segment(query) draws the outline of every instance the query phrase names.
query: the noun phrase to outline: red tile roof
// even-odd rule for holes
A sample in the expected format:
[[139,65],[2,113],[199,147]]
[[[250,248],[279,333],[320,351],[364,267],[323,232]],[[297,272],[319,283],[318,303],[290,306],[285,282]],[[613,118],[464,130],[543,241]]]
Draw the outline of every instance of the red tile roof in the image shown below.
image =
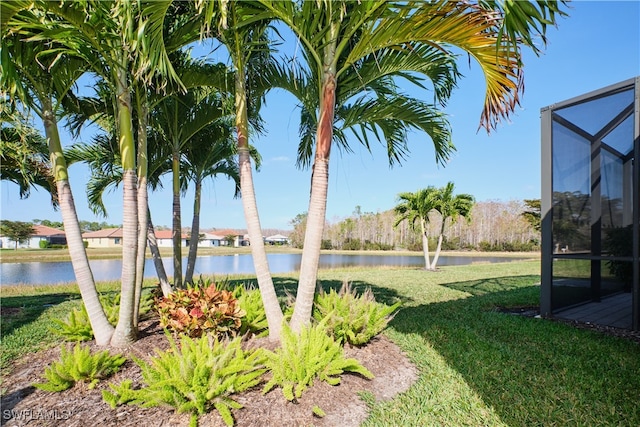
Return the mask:
[[43,236],[42,237],[65,235],[65,231],[63,230],[50,227],[42,225],[33,225],[34,233],[31,235],[37,237]]
[[96,231],[91,232],[83,233],[82,237],[85,238],[122,238],[123,236],[122,228],[107,228],[109,229],[104,229]]

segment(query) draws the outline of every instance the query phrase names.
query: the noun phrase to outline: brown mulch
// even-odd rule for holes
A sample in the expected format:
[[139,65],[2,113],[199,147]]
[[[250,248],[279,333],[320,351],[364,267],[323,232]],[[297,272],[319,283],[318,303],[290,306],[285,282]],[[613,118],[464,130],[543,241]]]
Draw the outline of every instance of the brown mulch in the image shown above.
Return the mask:
[[[368,380],[358,375],[344,374],[339,386],[331,386],[323,382],[317,382],[295,403],[288,402],[278,387],[263,396],[260,387],[232,397],[245,407],[232,412],[237,426],[338,426],[343,427],[358,426],[367,417],[368,407],[358,396],[363,390],[372,393],[378,401],[387,400],[408,389],[417,378],[417,371],[396,345],[384,336],[379,336],[362,348],[346,346],[345,351],[347,357],[354,357],[375,375],[374,379]],[[1,426],[102,426],[106,427],[121,426],[188,426],[190,414],[178,414],[170,407],[142,408],[135,405],[124,405],[113,409],[102,400],[101,390],[108,389],[107,383],[119,383],[125,379],[133,379],[134,385],[142,382],[140,370],[134,362],[128,360],[120,371],[110,379],[99,383],[95,389],[90,390],[83,384],[77,384],[71,389],[57,393],[46,392],[35,388],[31,384],[43,381],[42,374],[50,362],[59,358],[60,348],[53,348],[28,356],[17,362],[11,372],[3,378],[2,387],[4,391],[1,403],[2,412]],[[147,359],[154,354],[154,348],[168,349],[168,343],[156,319],[141,324],[140,339],[124,351],[124,355]],[[225,425],[218,413],[214,410],[199,417],[199,425],[216,427]],[[312,408],[317,405],[327,414],[324,418],[313,416]]]

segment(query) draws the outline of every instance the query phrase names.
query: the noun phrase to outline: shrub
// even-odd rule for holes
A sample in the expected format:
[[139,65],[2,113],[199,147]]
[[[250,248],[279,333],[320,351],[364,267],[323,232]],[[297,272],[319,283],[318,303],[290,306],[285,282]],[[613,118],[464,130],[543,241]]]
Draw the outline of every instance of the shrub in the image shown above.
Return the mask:
[[536,240],[532,240],[523,243],[521,242],[498,242],[492,243],[485,241],[479,242],[478,248],[480,251],[489,252],[527,252],[540,250],[539,242]]
[[100,295],[101,304],[109,321],[112,325],[116,325],[118,320],[119,315],[120,293],[115,292],[113,293]]
[[178,290],[167,297],[159,298],[156,303],[156,307],[159,313],[161,325],[174,333],[183,334],[192,337],[200,337],[205,332],[210,332],[216,335],[225,336],[235,336],[240,330],[242,323],[241,319],[245,314],[231,291],[216,289],[215,283],[205,288],[196,285],[192,288]]
[[[49,329],[54,333],[60,336],[66,341],[75,342],[92,340],[94,337],[93,332],[85,306],[83,303],[80,309],[73,308],[70,312],[66,320],[54,319],[56,327]],[[120,293],[114,293],[106,295],[100,295],[101,304],[110,323],[115,326],[117,322],[119,314]],[[142,317],[150,312],[153,305],[153,298],[149,292],[143,292],[140,304],[139,316]]]
[[50,331],[62,337],[65,341],[78,342],[92,340],[94,337],[92,328],[85,308],[83,304],[80,310],[75,308],[70,311],[66,319],[67,320],[53,319],[53,323],[57,324],[55,328],[50,328]]
[[81,346],[78,342],[72,351],[67,350],[64,345],[61,349],[60,360],[52,363],[45,371],[44,376],[48,381],[44,383],[36,383],[34,386],[43,390],[53,392],[62,391],[72,387],[76,382],[80,381],[89,383],[89,388],[93,388],[99,380],[105,378],[118,371],[119,367],[127,360],[121,355],[110,355],[107,350],[102,351],[92,355],[88,346]]
[[335,386],[340,383],[340,375],[346,371],[355,372],[367,378],[373,378],[373,374],[360,364],[357,360],[352,358],[345,359],[343,347],[327,334],[324,322],[320,322],[318,325],[304,327],[300,334],[295,334],[286,323],[282,326],[281,347],[274,352],[266,351],[267,357],[267,367],[272,373],[272,377],[263,388],[263,394],[277,386],[281,387],[285,398],[290,401],[301,397],[302,393],[310,386],[316,378]]
[[363,248],[365,250],[371,250],[380,251],[380,250],[384,251],[393,250],[393,245],[381,243],[382,242],[372,242],[369,240],[365,240]]
[[44,249],[50,248],[49,247],[50,245],[48,241],[44,240],[40,240],[39,243],[39,248]]
[[321,250],[329,250],[333,249],[333,245],[331,240],[327,239],[323,239],[321,242]]
[[362,295],[358,296],[346,281],[338,293],[332,288],[329,293],[322,291],[316,295],[313,315],[316,320],[320,321],[324,319],[329,334],[342,343],[347,342],[353,345],[361,345],[365,344],[382,331],[393,317],[393,313],[397,310],[401,303],[399,302],[391,306],[376,302],[371,289],[367,289]]
[[358,239],[350,238],[346,238],[342,244],[342,248],[340,249],[347,250],[361,250],[362,248],[362,244],[360,240]]
[[245,391],[258,384],[264,372],[264,355],[262,350],[243,351],[239,337],[225,343],[216,339],[211,342],[207,336],[193,340],[186,336],[182,336],[179,349],[172,337],[168,336],[171,348],[164,352],[156,349],[156,356],[148,362],[133,358],[141,369],[146,386],[134,391],[131,380],[115,386],[110,384],[111,391],[103,390],[103,398],[112,408],[125,403],[138,404],[144,407],[150,407],[164,404],[174,407],[177,412],[191,412],[191,425],[197,425],[197,417],[213,408],[217,410],[227,425],[231,426],[234,422],[231,409],[242,409],[242,405],[231,398],[233,394]]
[[240,308],[246,313],[241,319],[241,326],[239,332],[242,334],[250,333],[256,336],[264,336],[268,335],[268,324],[264,307],[259,289],[252,288],[247,289],[242,285],[238,285],[232,293],[237,298]]

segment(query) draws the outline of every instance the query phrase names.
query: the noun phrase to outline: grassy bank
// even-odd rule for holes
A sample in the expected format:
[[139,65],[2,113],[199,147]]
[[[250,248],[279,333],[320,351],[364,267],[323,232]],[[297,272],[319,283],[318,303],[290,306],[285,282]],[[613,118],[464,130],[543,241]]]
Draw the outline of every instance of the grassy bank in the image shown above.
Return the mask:
[[[0,249],[0,262],[48,262],[71,261],[67,249],[48,249],[30,248],[17,250],[9,249]],[[209,255],[223,255],[246,254],[251,253],[250,247],[214,247],[210,248],[198,248],[198,256]],[[122,257],[122,247],[115,247],[113,248],[87,248],[87,254],[90,259],[118,259]],[[291,253],[302,252],[299,250],[282,246],[267,246],[267,252],[272,253]],[[162,247],[159,251],[163,257],[171,258],[172,254],[172,248]],[[183,248],[183,256],[188,255],[188,248]],[[151,255],[147,249],[146,257],[150,259]]]
[[[51,262],[70,261],[67,249],[0,249],[0,262],[4,263],[19,262]],[[486,252],[464,251],[444,251],[442,255],[487,256],[539,258],[539,252]],[[206,248],[198,248],[198,256],[219,255],[251,254],[251,247],[216,247]],[[88,259],[119,259],[122,255],[122,248],[87,248]],[[401,250],[397,251],[358,251],[336,250],[323,250],[322,253],[359,255],[357,254],[402,255],[422,255],[422,252],[408,251]],[[287,246],[266,246],[266,252],[271,253],[301,253],[301,250]],[[162,256],[168,258],[172,257],[172,248],[162,247],[160,251]],[[187,250],[183,247],[183,256],[187,256]],[[151,255],[148,250],[146,255],[149,259]]]
[[[640,414],[636,394],[640,386],[640,346],[636,343],[550,321],[503,314],[494,310],[498,306],[537,305],[539,295],[539,261],[518,261],[517,262],[444,267],[435,274],[416,269],[368,268],[325,270],[319,273],[323,287],[339,287],[345,279],[358,288],[371,287],[379,300],[390,302],[401,298],[403,306],[386,332],[407,354],[419,369],[419,379],[408,391],[386,403],[371,403],[372,413],[365,426],[528,426],[532,425],[557,426],[629,426],[640,425]],[[70,287],[2,288],[2,361],[5,368],[20,354],[54,344],[51,334],[33,332],[46,330],[51,318],[63,315],[71,305],[78,304],[77,293]],[[279,292],[295,290],[296,277],[282,274],[274,279]],[[28,316],[14,322],[5,322],[4,311],[10,307],[21,308]],[[102,290],[114,289],[118,284],[103,284]],[[363,395],[365,401],[372,402],[371,396]],[[30,350],[14,351],[25,346]]]

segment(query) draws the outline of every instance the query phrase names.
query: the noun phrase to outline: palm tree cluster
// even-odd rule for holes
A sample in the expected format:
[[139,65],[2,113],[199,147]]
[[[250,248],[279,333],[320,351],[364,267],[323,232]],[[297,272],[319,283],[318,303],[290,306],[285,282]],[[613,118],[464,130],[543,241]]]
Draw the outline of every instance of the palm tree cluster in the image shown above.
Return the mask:
[[[160,175],[172,175],[174,235],[178,240],[181,226],[180,197],[189,181],[195,184],[193,233],[198,233],[199,191],[202,180],[220,173],[238,181],[258,283],[266,310],[271,339],[278,341],[283,319],[266,258],[251,171],[256,157],[248,138],[264,129],[258,115],[268,89],[283,88],[298,98],[301,117],[298,165],[312,168],[310,197],[298,291],[291,326],[295,332],[310,321],[325,217],[331,148],[349,151],[349,135],[369,149],[374,142],[385,145],[391,166],[409,156],[408,133],[419,131],[435,146],[436,162],[444,164],[453,151],[450,127],[443,109],[461,76],[456,66],[460,49],[479,64],[486,78],[486,97],[479,124],[490,131],[518,105],[523,88],[522,48],[529,48],[538,53],[548,25],[554,25],[564,3],[548,0],[525,2],[489,0],[469,1],[296,1],[266,0],[244,1],[99,0],[71,1],[20,0],[0,3],[0,31],[2,38],[0,85],[4,98],[14,107],[35,113],[43,122],[58,199],[77,280],[99,344],[126,345],[135,339],[147,237],[152,237],[147,191],[160,185]],[[120,185],[123,198],[123,259],[120,314],[115,330],[109,324],[100,303],[85,252],[68,177],[70,161],[88,161],[95,173],[89,191],[94,210],[103,211],[100,194],[110,185]],[[90,144],[77,144],[65,153],[60,141],[58,123],[61,118],[76,131],[89,122],[104,129]],[[189,46],[205,39],[227,51],[230,66],[200,62],[189,57]],[[301,54],[290,57],[277,51],[277,40],[286,26]],[[179,244],[174,253],[175,288],[192,278],[191,258],[183,281]],[[81,97],[76,90],[77,80],[89,75],[95,83],[95,97]],[[429,102],[405,93],[400,87],[407,85],[433,93]]]
[[[474,201],[473,196],[468,194],[453,195],[454,184],[449,181],[445,187],[437,188],[432,186],[419,190],[414,193],[404,192],[398,195],[399,203],[394,209],[397,215],[396,226],[407,219],[414,229],[419,222],[425,263],[425,269],[435,271],[440,253],[448,218],[455,222],[460,216],[469,220]],[[429,255],[429,242],[427,230],[427,225],[430,219],[430,214],[435,210],[441,217],[441,224],[438,236],[436,251],[432,261]]]

